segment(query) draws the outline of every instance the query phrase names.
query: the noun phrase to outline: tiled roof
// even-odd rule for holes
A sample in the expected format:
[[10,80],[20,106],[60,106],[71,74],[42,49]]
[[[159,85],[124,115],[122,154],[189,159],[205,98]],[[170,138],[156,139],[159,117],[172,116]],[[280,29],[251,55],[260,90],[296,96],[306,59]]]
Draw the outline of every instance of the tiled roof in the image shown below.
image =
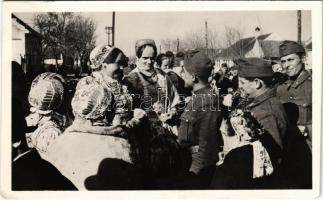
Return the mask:
[[37,35],[40,36],[39,32],[38,32],[26,23],[19,18],[14,14],[11,15],[12,18],[16,19],[17,22],[23,26],[29,31],[32,33]]
[[277,41],[267,40],[262,40],[264,41],[260,41],[260,45],[262,50],[263,50],[264,54],[264,57],[267,58],[278,58],[279,56],[279,43],[281,42]]

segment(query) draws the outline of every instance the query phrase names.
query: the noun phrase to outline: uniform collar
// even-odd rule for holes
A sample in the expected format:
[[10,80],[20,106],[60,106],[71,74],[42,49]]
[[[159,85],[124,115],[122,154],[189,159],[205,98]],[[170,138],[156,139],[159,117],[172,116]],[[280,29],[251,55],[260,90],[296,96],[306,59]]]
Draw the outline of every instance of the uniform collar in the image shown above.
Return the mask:
[[153,70],[153,72],[149,72],[142,70],[138,69],[140,73],[146,77],[150,78],[154,78],[152,77],[156,76],[157,72],[156,74],[156,70]]
[[267,91],[260,95],[254,98],[253,101],[246,107],[249,108],[254,107],[260,104],[268,99],[272,98],[272,97],[276,96],[276,90],[273,88],[269,89]]
[[292,83],[291,87],[292,87],[296,88],[300,85],[312,75],[307,71],[304,69],[303,70],[300,74],[298,78]]
[[296,80],[292,81],[293,80],[288,80],[283,84],[287,84],[289,89],[291,87],[296,88],[300,85],[305,81],[311,77],[311,75],[307,70],[303,69],[301,73],[299,75]]

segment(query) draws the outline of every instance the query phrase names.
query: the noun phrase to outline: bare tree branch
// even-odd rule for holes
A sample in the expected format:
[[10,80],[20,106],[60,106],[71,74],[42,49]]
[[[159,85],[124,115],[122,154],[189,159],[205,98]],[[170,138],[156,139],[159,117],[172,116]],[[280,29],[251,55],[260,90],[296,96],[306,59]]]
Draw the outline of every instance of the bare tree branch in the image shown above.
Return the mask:
[[57,12],[48,12],[50,13],[39,14],[34,17],[34,22],[35,26],[39,31],[42,36],[42,55],[44,56],[53,57],[57,60],[62,53],[64,57],[69,56],[73,57],[77,56],[82,57],[89,54],[91,49],[95,46],[95,37],[94,33],[96,28],[96,25],[92,19],[77,15],[76,16],[72,13],[68,12],[55,13]]

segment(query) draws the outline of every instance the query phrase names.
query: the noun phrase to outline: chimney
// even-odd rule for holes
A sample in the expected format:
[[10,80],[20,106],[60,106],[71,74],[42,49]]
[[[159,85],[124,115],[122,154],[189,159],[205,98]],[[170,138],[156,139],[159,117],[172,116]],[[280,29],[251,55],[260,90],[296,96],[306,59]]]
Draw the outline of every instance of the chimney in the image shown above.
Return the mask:
[[261,29],[258,27],[256,27],[255,30],[255,38],[258,38],[261,34]]

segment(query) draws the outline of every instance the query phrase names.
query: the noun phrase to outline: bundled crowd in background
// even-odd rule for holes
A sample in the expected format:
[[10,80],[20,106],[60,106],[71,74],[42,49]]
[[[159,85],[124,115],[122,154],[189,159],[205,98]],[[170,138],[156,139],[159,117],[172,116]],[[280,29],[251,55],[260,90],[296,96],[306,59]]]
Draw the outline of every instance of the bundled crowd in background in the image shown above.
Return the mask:
[[92,73],[71,86],[63,76],[52,72],[41,73],[33,81],[27,91],[28,101],[24,101],[24,74],[19,72],[19,65],[13,62],[12,122],[12,190],[124,190],[143,189],[147,190],[160,189],[282,189],[291,188],[308,189],[312,188],[312,89],[311,73],[305,70],[304,63],[306,56],[303,46],[293,41],[283,41],[280,46],[280,60],[272,61],[261,58],[242,58],[234,60],[235,65],[228,67],[224,62],[219,70],[215,70],[214,65],[203,51],[179,52],[175,55],[170,51],[158,55],[154,39],[141,39],[136,42],[135,49],[137,59],[135,65],[128,65],[126,55],[119,48],[104,44],[99,45],[92,50],[90,57]]

